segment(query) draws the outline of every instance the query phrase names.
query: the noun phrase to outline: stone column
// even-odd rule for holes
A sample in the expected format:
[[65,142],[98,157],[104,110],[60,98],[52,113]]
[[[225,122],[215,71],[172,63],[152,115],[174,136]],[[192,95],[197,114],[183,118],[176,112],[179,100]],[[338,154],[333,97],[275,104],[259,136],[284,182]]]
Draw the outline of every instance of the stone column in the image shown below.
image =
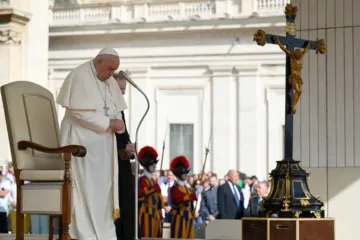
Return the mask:
[[2,71],[0,71],[0,84],[4,84],[9,82],[22,79],[24,74],[23,71],[23,65],[24,56],[23,58],[24,44],[23,40],[24,36],[25,26],[30,18],[30,14],[9,5],[2,5],[0,13],[0,64]]
[[236,131],[236,87],[233,75],[233,67],[229,66],[213,66],[209,68],[212,73],[211,98],[212,98],[212,141],[210,150],[211,158],[211,169],[220,175],[221,178],[229,169],[237,167],[237,155],[236,150],[237,146]]
[[264,159],[261,153],[265,151],[265,147],[261,139],[265,129],[261,127],[265,120],[262,115],[261,106],[259,106],[259,95],[264,94],[263,89],[260,85],[259,87],[258,70],[258,66],[245,66],[237,67],[237,81],[238,107],[237,112],[238,122],[237,120],[238,128],[237,130],[238,144],[237,152],[239,157],[238,162],[238,167],[240,171],[250,175],[264,176],[265,174],[266,165],[264,165]]
[[50,13],[49,8],[52,8],[52,2],[48,0],[38,0],[34,1],[30,0],[30,10],[32,15],[31,20],[27,26],[25,33],[24,40],[25,46],[24,50],[25,64],[25,76],[23,77],[26,81],[30,81],[40,85],[46,88],[49,88],[48,74],[47,67],[48,69],[49,36],[49,26],[51,14]]
[[[30,14],[21,10],[20,8],[14,7],[9,4],[2,4],[0,8],[0,64],[1,68],[0,73],[0,85],[3,85],[13,81],[21,80],[24,76],[24,56],[23,52],[24,50],[23,35],[26,25],[30,18]],[[5,120],[2,101],[0,99],[0,165],[4,164],[11,159],[6,125]]]
[[285,91],[283,86],[266,86],[266,94],[267,116],[267,171],[270,172],[276,167],[276,161],[282,160],[284,156],[284,135],[283,128],[285,119],[284,114],[284,107]]

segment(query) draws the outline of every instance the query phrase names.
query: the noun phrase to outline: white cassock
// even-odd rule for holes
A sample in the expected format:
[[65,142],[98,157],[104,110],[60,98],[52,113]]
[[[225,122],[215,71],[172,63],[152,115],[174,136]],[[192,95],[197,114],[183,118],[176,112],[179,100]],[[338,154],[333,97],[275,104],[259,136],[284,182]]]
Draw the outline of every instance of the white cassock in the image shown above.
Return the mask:
[[116,139],[113,132],[109,131],[110,119],[121,119],[121,112],[127,108],[125,101],[113,76],[106,81],[100,81],[96,76],[96,71],[92,60],[81,65],[69,73],[62,86],[57,98],[57,103],[66,109],[65,115],[61,124],[61,145],[77,144],[85,146],[87,150],[87,155],[83,158],[72,157],[71,163],[72,179],[72,217],[70,227],[70,236],[79,240],[116,240],[116,234],[113,214],[119,213],[118,190],[118,172]]

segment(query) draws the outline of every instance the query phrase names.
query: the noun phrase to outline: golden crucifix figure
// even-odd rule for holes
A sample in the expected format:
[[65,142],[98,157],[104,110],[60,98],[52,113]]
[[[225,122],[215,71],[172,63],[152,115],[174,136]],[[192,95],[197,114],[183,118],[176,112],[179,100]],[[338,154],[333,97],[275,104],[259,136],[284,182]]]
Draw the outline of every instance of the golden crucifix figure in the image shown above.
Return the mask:
[[299,49],[297,49],[293,52],[290,51],[282,44],[277,36],[274,36],[274,40],[276,44],[278,44],[281,49],[290,57],[291,72],[289,76],[289,83],[291,87],[294,91],[294,94],[291,109],[293,114],[297,113],[296,112],[296,105],[302,93],[302,88],[303,82],[301,77],[301,73],[303,64],[303,56],[307,53],[310,48],[311,44],[311,41],[309,41],[303,51]]

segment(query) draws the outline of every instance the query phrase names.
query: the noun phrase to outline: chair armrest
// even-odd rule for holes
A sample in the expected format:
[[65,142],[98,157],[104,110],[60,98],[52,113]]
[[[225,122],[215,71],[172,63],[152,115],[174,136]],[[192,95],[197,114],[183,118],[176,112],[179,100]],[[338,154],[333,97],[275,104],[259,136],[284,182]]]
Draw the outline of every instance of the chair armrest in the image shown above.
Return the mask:
[[60,153],[67,154],[65,153],[70,154],[76,157],[83,157],[85,156],[87,151],[85,147],[80,145],[69,145],[57,148],[52,148],[46,147],[36,143],[29,141],[19,141],[18,144],[18,149],[21,150],[25,150],[29,148],[45,153],[54,154],[62,154]]

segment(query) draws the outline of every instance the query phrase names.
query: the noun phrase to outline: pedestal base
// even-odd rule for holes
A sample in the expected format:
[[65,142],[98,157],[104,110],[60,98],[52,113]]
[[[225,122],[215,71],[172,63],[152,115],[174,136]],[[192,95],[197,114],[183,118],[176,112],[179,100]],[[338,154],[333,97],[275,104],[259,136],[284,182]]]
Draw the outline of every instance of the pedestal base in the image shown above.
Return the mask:
[[309,218],[243,218],[242,221],[243,236],[242,240],[304,240],[308,239],[325,240],[335,240],[334,222],[334,218],[323,218],[319,219]]
[[260,217],[271,217],[274,215],[279,218],[324,218],[324,212],[323,208],[324,204],[321,200],[319,196],[315,197],[310,191],[307,180],[309,174],[299,165],[300,161],[296,161],[292,159],[277,161],[277,165],[275,169],[271,171],[270,175],[271,177],[271,189],[269,194],[258,204],[261,208],[262,212],[260,213]]

